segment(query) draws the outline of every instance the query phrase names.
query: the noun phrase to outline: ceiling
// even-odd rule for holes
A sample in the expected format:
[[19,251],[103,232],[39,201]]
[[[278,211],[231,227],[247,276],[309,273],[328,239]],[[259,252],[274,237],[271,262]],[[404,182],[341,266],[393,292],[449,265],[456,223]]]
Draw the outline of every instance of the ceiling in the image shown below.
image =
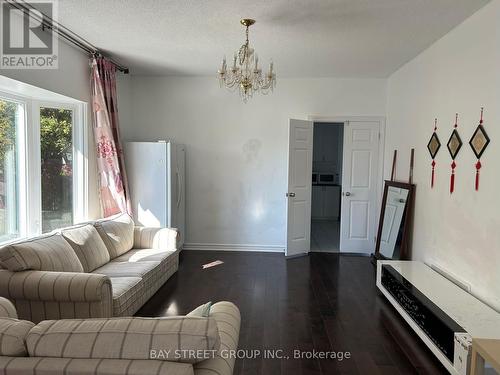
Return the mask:
[[256,50],[262,63],[266,65],[270,59],[274,60],[277,75],[283,77],[386,77],[487,3],[489,0],[224,0],[60,0],[59,5],[59,21],[64,25],[105,51],[130,68],[132,74],[165,75],[215,75],[224,54],[230,59],[244,41],[244,29],[239,23],[240,18],[253,18],[258,21],[250,30],[250,42]]

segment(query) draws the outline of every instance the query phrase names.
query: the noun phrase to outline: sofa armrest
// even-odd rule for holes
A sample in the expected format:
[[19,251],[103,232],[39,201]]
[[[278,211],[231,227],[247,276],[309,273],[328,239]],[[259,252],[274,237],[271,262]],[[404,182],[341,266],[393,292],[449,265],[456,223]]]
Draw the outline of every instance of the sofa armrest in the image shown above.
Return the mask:
[[149,227],[135,226],[134,231],[134,248],[139,249],[157,249],[174,251],[178,249],[178,243],[181,236],[177,228],[159,228]]
[[7,298],[13,302],[16,308],[19,318],[36,322],[48,319],[59,319],[101,317],[111,317],[113,312],[112,289],[111,282],[108,276],[98,274],[42,271],[29,271],[13,272],[6,270],[0,270],[0,296]]
[[111,283],[109,277],[99,274],[43,271],[30,271],[12,272],[5,270],[0,270],[0,295],[12,299],[18,299],[39,301],[84,302],[101,301],[104,297],[108,295],[111,288]]
[[4,317],[17,319],[18,317],[16,309],[14,305],[8,299],[1,297],[0,298],[0,317],[2,318]]
[[222,301],[211,306],[209,317],[214,318],[217,323],[220,339],[220,349],[214,357],[198,363],[194,365],[194,371],[195,375],[210,375],[214,374],[227,375],[232,375],[234,370],[235,360],[234,352],[238,347],[241,319],[240,311],[237,306],[230,302]]

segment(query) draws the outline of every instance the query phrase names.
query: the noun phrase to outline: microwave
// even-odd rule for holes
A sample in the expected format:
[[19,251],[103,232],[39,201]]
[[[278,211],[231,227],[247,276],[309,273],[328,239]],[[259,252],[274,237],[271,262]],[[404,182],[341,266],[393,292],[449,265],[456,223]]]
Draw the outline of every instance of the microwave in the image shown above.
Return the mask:
[[336,179],[335,174],[331,173],[319,173],[318,176],[318,184],[335,185],[336,183]]

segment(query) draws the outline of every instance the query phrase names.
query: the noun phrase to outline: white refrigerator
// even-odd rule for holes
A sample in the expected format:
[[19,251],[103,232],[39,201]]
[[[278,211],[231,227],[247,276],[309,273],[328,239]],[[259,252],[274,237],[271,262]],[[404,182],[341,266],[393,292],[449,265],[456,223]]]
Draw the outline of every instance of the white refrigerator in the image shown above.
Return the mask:
[[186,224],[185,226],[185,145],[162,141],[156,142],[126,142],[124,150],[125,162],[128,179],[133,214],[135,222],[139,225],[157,227],[173,227],[179,229],[181,238],[180,247],[184,244]]

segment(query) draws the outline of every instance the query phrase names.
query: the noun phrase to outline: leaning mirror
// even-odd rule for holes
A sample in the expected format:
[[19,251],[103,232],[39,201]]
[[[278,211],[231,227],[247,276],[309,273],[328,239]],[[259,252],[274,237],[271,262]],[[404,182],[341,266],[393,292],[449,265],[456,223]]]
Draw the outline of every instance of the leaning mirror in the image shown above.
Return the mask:
[[376,244],[375,258],[380,259],[386,259],[403,260],[410,259],[410,247],[411,223],[414,194],[414,185],[412,184],[390,181],[385,181],[385,185]]

